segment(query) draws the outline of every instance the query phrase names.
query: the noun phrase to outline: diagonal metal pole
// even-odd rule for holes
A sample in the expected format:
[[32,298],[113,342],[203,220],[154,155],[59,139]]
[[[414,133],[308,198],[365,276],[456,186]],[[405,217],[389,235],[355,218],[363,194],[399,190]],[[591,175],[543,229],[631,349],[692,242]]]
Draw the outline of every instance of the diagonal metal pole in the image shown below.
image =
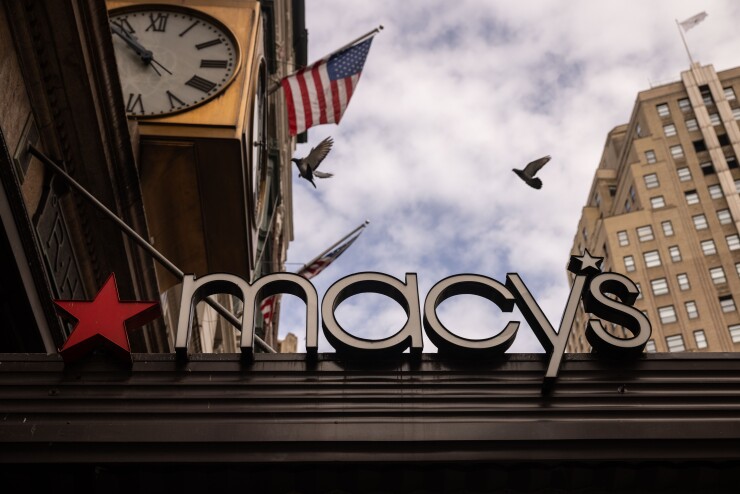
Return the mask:
[[[54,171],[69,185],[77,191],[91,203],[97,209],[119,226],[122,231],[138,245],[146,251],[167,270],[181,281],[186,274],[170,261],[161,253],[83,187],[68,174],[61,167],[31,144],[28,144],[28,152]],[[241,321],[216,300],[209,296],[204,301],[241,332]],[[255,342],[260,348],[269,353],[277,352],[256,334],[254,336]]]
[[684,30],[677,19],[675,19],[675,21],[685,48],[687,54],[690,61],[690,64],[693,68],[693,59],[690,52],[687,42],[685,38]]

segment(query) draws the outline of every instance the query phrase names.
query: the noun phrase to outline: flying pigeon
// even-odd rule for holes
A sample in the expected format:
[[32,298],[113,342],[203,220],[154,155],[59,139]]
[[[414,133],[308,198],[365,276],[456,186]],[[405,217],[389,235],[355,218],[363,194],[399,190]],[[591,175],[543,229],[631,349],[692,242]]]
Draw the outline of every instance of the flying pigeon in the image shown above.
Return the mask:
[[327,137],[314,148],[303,158],[298,159],[292,158],[291,161],[295,162],[299,171],[299,176],[309,181],[316,188],[313,177],[323,178],[328,178],[333,176],[333,174],[316,171],[317,168],[330,151],[333,144],[332,137]]
[[542,186],[542,181],[534,176],[544,165],[550,161],[551,157],[552,156],[548,155],[528,163],[524,169],[525,170],[513,169],[516,174],[530,186],[536,189],[540,189]]

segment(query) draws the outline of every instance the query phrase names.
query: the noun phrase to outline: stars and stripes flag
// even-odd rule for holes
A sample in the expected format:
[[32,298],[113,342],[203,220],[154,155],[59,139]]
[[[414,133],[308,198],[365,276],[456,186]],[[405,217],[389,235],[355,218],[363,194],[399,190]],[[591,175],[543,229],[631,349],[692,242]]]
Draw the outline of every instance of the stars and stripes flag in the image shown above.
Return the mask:
[[357,235],[346,241],[336,248],[307,264],[300,270],[296,273],[308,279],[311,279],[322,271],[327,267],[352,245],[353,242],[360,236],[359,232]]
[[373,34],[332,54],[282,79],[281,82],[287,105],[290,135],[298,135],[316,124],[339,123],[360,78],[374,35]]
[[685,32],[692,28],[704,20],[708,15],[705,11],[695,15],[679,23],[679,24]]
[[[351,232],[324,252],[302,267],[297,273],[307,279],[311,279],[322,271],[327,267],[351,246],[360,235],[369,222],[366,222]],[[260,306],[266,328],[272,323],[275,312],[277,300],[277,294],[263,299]]]

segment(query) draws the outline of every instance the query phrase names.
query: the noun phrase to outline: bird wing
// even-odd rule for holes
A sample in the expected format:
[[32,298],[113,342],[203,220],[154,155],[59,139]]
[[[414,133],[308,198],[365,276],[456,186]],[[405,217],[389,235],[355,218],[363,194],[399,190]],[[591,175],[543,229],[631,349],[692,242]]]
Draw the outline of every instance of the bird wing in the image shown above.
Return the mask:
[[533,177],[544,165],[550,161],[551,157],[552,156],[548,155],[533,161],[527,164],[523,171],[527,176]]
[[328,154],[332,148],[333,142],[332,137],[327,137],[311,150],[307,156],[303,160],[304,163],[309,166],[311,170],[315,170]]

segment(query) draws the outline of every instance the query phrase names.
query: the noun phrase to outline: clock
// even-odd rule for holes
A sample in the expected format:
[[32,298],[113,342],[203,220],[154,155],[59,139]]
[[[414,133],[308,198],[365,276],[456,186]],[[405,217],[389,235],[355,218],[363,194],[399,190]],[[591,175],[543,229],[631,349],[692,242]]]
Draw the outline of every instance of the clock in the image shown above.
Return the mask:
[[239,44],[231,31],[220,21],[200,11],[175,5],[140,5],[120,8],[110,11],[110,25],[127,114],[132,117],[161,117],[189,110],[206,102],[221,94],[232,81],[239,70],[241,58]]

